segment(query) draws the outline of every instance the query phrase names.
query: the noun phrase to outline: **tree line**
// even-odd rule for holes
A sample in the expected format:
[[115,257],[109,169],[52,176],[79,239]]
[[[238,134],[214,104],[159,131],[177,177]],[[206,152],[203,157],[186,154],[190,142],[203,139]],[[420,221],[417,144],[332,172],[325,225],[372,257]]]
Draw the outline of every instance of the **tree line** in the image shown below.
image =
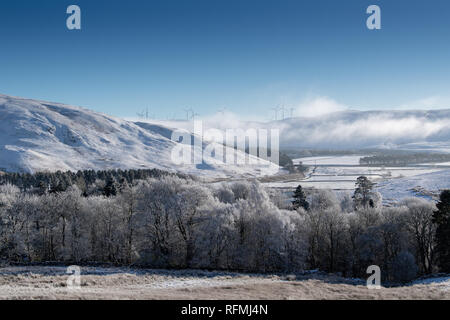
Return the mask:
[[[136,265],[159,268],[197,268],[260,272],[294,272],[313,269],[342,274],[347,277],[366,277],[366,268],[370,265],[380,265],[384,281],[406,282],[419,275],[450,271],[448,234],[450,200],[449,191],[443,192],[438,204],[418,198],[407,199],[394,207],[383,207],[378,195],[370,189],[364,198],[361,194],[365,189],[360,186],[355,189],[355,195],[340,199],[330,190],[316,190],[307,195],[299,189],[292,203],[290,197],[278,191],[265,188],[256,181],[215,184],[208,184],[185,177],[163,175],[121,184],[114,194],[93,193],[86,196],[75,183],[63,191],[38,193],[24,191],[10,184],[0,185],[0,259],[6,263],[33,263],[46,262],[71,263],[108,263],[118,265]],[[368,182],[361,178],[359,184]]]
[[85,196],[103,194],[108,195],[115,192],[121,185],[128,184],[132,184],[136,181],[144,180],[152,177],[156,178],[169,175],[174,175],[182,177],[186,177],[185,175],[177,173],[171,173],[157,169],[137,169],[123,170],[119,169],[117,170],[102,170],[98,171],[92,170],[81,170],[76,172],[66,171],[27,173],[5,172],[0,172],[0,185],[11,184],[28,193],[36,193],[41,195],[47,193],[54,193],[66,191],[71,186],[76,185]]
[[446,162],[450,161],[450,154],[428,153],[412,153],[410,154],[381,154],[364,157],[360,158],[360,165],[380,165],[401,166],[413,164],[434,163]]

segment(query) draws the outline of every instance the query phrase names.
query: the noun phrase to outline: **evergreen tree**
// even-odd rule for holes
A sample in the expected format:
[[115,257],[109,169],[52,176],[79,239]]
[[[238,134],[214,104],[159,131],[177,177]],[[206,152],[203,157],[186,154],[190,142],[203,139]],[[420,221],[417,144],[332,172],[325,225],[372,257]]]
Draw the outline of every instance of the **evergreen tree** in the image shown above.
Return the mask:
[[298,186],[294,192],[293,199],[294,197],[294,201],[292,201],[293,209],[295,210],[301,207],[302,208],[305,210],[308,210],[309,208],[309,204],[306,199],[306,196],[303,190],[301,185],[298,185]]
[[373,208],[375,205],[373,199],[372,200],[373,193],[372,191],[375,184],[368,179],[366,176],[361,176],[357,178],[356,184],[356,188],[353,196],[352,197],[354,202],[354,206],[356,210],[361,209],[366,209],[370,207]]
[[441,272],[450,272],[450,190],[443,190],[440,196],[440,199],[436,206],[439,209],[433,213],[433,222],[437,225],[436,234],[436,250],[438,258],[438,264]]
[[116,181],[112,178],[109,178],[104,188],[104,194],[106,197],[115,196],[117,195],[117,189],[118,189]]
[[40,196],[44,195],[48,193],[48,186],[45,182],[41,180],[38,184],[37,188],[37,192]]
[[49,192],[52,193],[60,193],[66,191],[67,187],[63,181],[59,181],[59,182],[52,185]]
[[77,174],[76,184],[77,186],[80,190],[86,197],[87,185],[85,179],[82,175]]

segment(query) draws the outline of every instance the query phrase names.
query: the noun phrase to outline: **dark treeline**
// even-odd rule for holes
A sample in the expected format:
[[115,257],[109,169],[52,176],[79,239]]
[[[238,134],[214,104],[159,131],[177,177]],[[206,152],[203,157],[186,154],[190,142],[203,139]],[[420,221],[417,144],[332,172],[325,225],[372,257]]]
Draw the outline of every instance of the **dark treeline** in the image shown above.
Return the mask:
[[[76,185],[85,196],[102,193],[108,195],[116,193],[116,189],[120,188],[123,184],[132,184],[136,181],[143,180],[150,178],[156,178],[169,175],[175,175],[175,174],[156,169],[139,169],[123,170],[120,169],[116,170],[103,170],[99,171],[91,170],[81,170],[77,172],[67,171],[29,173],[0,173],[0,185],[10,184],[16,186],[22,191],[33,193],[43,194],[48,192],[51,193],[66,191],[71,185]],[[181,177],[185,177],[184,175],[176,174]]]
[[[112,194],[92,193],[86,197],[75,183],[64,191],[39,193],[22,191],[11,184],[0,185],[0,260],[4,263],[40,263],[44,262],[73,263],[110,263],[118,265],[138,265],[159,268],[199,268],[256,272],[294,272],[313,269],[342,274],[347,277],[367,277],[366,270],[369,265],[380,265],[384,281],[405,282],[417,276],[441,271],[448,272],[448,247],[450,196],[445,192],[439,204],[416,198],[408,199],[393,207],[382,207],[380,195],[371,190],[372,183],[363,177],[359,179],[354,195],[338,199],[332,191],[318,190],[307,195],[299,187],[292,201],[280,192],[264,188],[257,181],[214,184],[210,184],[170,175],[163,176],[137,180],[131,184],[125,183]],[[443,239],[437,247],[437,239]]]
[[416,153],[412,154],[382,154],[365,157],[360,158],[360,165],[380,165],[401,166],[410,164],[433,163],[445,162],[450,161],[450,154],[444,154],[422,153]]

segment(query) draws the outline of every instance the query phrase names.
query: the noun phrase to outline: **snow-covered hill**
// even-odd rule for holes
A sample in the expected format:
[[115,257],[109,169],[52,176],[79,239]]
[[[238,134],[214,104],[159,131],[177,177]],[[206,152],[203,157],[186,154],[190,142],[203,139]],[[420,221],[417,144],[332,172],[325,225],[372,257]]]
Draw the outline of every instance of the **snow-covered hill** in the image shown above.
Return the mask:
[[[171,159],[171,153],[176,143],[170,139],[174,128],[185,128],[189,130],[192,123],[177,121],[169,123],[146,123],[129,121],[94,112],[86,109],[66,105],[0,95],[0,171],[32,172],[46,170],[110,169],[119,168],[156,168],[187,173],[216,176],[263,175],[275,173],[279,168],[273,165],[268,167],[265,161],[260,166],[220,164],[206,154],[201,165],[176,165]],[[350,111],[338,112],[318,117],[299,117],[265,123],[240,121],[236,115],[227,121],[227,115],[203,120],[203,130],[210,128],[225,129],[240,128],[245,129],[249,128],[280,129],[280,147],[345,149],[356,148],[399,148],[413,150],[444,151],[450,152],[450,110],[432,110],[428,111]]]
[[[219,163],[209,156],[204,154],[203,164],[176,165],[171,159],[171,154],[176,143],[170,139],[173,129],[165,126],[131,122],[91,111],[79,107],[0,95],[0,171],[26,172],[87,169],[125,169],[156,168],[165,170],[219,177],[243,175],[252,176],[277,173],[278,167],[263,160],[259,165],[234,165]],[[245,156],[242,152],[237,156]]]

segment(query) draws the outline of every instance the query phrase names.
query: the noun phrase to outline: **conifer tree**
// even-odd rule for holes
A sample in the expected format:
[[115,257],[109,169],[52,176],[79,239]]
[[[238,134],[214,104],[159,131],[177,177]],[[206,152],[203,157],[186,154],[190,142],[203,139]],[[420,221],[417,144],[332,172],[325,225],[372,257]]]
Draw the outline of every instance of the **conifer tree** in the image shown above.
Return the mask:
[[433,222],[437,225],[436,234],[436,250],[438,258],[438,264],[441,272],[450,272],[450,190],[443,190],[440,196],[440,199],[436,206],[439,209],[433,213]]
[[306,199],[306,196],[303,190],[301,185],[298,185],[298,186],[294,192],[293,199],[294,197],[294,201],[292,201],[293,209],[295,210],[301,207],[302,208],[305,210],[308,210],[309,208],[309,204]]
[[357,178],[356,184],[356,188],[353,196],[352,197],[354,201],[354,206],[356,210],[361,209],[366,209],[370,207],[374,207],[375,206],[374,202],[372,198],[373,194],[372,190],[375,184],[368,179],[366,176],[361,176]]

